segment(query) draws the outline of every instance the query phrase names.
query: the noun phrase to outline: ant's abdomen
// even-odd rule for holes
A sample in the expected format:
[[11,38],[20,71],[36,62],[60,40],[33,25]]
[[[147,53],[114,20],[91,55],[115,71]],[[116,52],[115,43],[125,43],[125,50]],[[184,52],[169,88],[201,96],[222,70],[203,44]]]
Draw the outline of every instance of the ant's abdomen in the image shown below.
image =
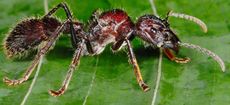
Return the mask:
[[53,33],[54,33],[56,29],[60,26],[61,26],[61,22],[55,18],[51,17],[45,17],[42,19],[44,32],[47,37],[48,37]]
[[[7,37],[5,39],[4,46],[5,52],[8,57],[12,57],[16,56],[25,55],[28,51],[33,49],[37,49],[38,47],[41,43],[42,42],[48,39],[48,38],[55,30],[60,24],[57,20],[55,20],[52,18],[46,18],[42,19],[31,19],[25,20],[16,25],[9,33]],[[50,30],[47,30],[48,29]]]

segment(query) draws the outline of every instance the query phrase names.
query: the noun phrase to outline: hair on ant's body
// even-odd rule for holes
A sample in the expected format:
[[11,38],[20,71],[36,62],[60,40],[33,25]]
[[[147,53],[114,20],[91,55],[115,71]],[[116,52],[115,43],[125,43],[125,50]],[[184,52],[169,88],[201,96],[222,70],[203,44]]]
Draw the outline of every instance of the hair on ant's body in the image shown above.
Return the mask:
[[[26,81],[32,73],[34,69],[37,65],[41,57],[47,53],[54,44],[60,35],[60,33],[65,33],[70,34],[72,45],[75,49],[75,53],[74,54],[65,79],[61,87],[58,91],[50,90],[49,93],[54,96],[59,96],[63,94],[68,87],[70,81],[72,76],[73,72],[80,61],[80,57],[84,55],[97,55],[103,52],[104,48],[109,44],[112,43],[111,47],[113,51],[119,51],[123,46],[127,46],[129,60],[132,65],[137,81],[139,85],[143,91],[148,91],[149,87],[144,82],[134,53],[131,45],[130,41],[136,36],[151,45],[160,48],[162,48],[164,52],[169,59],[178,63],[186,63],[191,60],[188,58],[179,58],[174,55],[173,51],[177,53],[179,51],[179,47],[183,45],[177,36],[173,32],[170,28],[167,19],[169,18],[167,17],[163,20],[153,15],[145,15],[138,18],[137,23],[133,22],[125,11],[118,9],[113,9],[108,11],[102,12],[96,11],[92,14],[91,19],[88,26],[88,29],[84,30],[84,26],[82,22],[72,20],[72,16],[68,7],[65,3],[60,3],[55,7],[47,14],[44,17],[35,19],[30,19],[23,21],[17,25],[10,33],[6,38],[4,45],[7,56],[12,57],[19,54],[24,53],[29,50],[36,48],[40,45],[40,49],[34,59],[31,65],[27,69],[25,73],[22,78],[16,80],[12,80],[5,77],[3,81],[9,85],[17,85],[22,83]],[[55,18],[51,17],[59,8],[63,8],[65,10],[67,18],[63,23]],[[219,58],[214,53],[210,54],[215,58]],[[201,49],[198,51],[209,52],[205,49]],[[220,60],[219,64],[223,64],[221,58]],[[195,50],[197,47],[192,46]],[[194,18],[187,18],[190,19],[196,19]],[[179,18],[183,18],[184,15]],[[187,44],[185,46],[191,46]]]
[[33,49],[37,49],[40,44],[48,39],[52,32],[54,32],[57,27],[61,25],[61,23],[57,20],[56,19],[51,17],[46,17],[48,18],[36,19],[38,18],[33,18],[24,20],[18,24],[16,26],[9,34],[6,38],[4,42],[4,46],[6,53],[6,54],[9,58],[17,56],[25,53]]

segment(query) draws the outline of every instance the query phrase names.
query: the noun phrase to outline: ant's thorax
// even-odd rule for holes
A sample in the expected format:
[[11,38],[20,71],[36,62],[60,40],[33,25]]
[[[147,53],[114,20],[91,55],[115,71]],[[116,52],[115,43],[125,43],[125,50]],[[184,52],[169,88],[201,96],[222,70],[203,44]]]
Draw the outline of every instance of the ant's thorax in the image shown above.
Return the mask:
[[[88,30],[91,41],[92,47],[94,51],[93,55],[101,54],[107,45],[111,43],[114,44],[119,41],[124,39],[125,38],[129,38],[132,34],[134,28],[134,24],[131,20],[127,13],[123,11],[118,9],[113,9],[115,10],[108,11],[101,13],[98,11],[94,12],[89,23],[89,25]],[[84,54],[88,55],[87,51],[83,51],[85,52]],[[115,50],[115,51],[120,49],[120,48],[118,49],[112,49]],[[123,45],[125,45],[124,42]]]

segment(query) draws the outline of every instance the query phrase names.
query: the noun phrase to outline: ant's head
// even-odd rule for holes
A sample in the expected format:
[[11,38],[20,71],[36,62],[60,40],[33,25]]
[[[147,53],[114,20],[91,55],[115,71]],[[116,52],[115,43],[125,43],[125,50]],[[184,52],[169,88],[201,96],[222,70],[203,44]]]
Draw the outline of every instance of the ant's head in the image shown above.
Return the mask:
[[136,32],[138,36],[139,37],[146,42],[154,46],[165,48],[169,48],[175,51],[176,52],[178,52],[178,47],[179,49],[178,42],[180,41],[176,35],[175,35],[171,29],[170,30],[169,23],[167,21],[167,16],[165,20],[163,20],[153,15],[144,15],[139,18],[136,24]]

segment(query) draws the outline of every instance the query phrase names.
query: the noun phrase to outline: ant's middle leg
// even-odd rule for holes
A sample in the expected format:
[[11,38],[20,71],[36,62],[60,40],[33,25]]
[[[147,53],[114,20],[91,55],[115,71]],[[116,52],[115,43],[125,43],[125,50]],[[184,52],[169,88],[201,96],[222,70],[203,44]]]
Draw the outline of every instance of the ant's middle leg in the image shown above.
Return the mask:
[[64,80],[62,85],[60,89],[56,91],[53,90],[49,90],[50,95],[55,96],[59,96],[63,94],[66,90],[67,89],[72,76],[73,72],[78,64],[79,64],[81,55],[83,48],[84,41],[81,42],[81,43],[75,51],[75,53],[71,63],[69,67],[69,69],[66,76],[65,80]]
[[85,39],[85,43],[87,50],[89,54],[94,54],[95,53],[92,46],[91,42],[96,39],[95,38],[95,37],[88,34],[89,33],[83,32],[79,34],[79,36],[80,34],[82,38]]
[[32,63],[27,69],[25,73],[22,78],[16,80],[12,80],[6,77],[2,80],[8,85],[18,85],[28,80],[28,79],[39,62],[42,56],[46,54],[49,50],[53,44],[57,39],[60,34],[63,30],[65,25],[66,25],[69,20],[68,20],[66,21],[62,24],[62,25],[58,27],[54,33],[50,36],[47,42],[45,42],[44,46],[42,46],[40,51],[38,51],[38,52],[34,59]]

